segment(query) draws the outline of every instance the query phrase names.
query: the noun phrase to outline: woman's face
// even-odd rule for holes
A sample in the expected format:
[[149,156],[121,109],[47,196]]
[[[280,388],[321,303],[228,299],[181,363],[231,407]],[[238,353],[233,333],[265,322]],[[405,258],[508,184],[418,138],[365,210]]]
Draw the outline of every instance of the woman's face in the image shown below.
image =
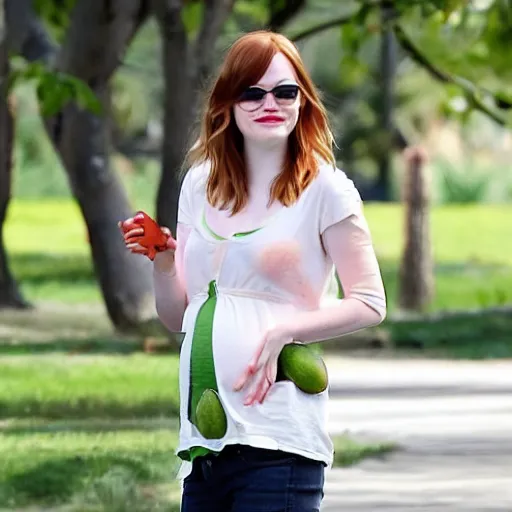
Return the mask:
[[[244,92],[240,101],[234,105],[234,116],[238,127],[246,140],[261,143],[274,143],[286,140],[295,127],[298,120],[300,105],[300,94],[294,69],[288,59],[281,53],[276,53],[265,73],[258,82]],[[265,94],[264,91],[275,91]]]

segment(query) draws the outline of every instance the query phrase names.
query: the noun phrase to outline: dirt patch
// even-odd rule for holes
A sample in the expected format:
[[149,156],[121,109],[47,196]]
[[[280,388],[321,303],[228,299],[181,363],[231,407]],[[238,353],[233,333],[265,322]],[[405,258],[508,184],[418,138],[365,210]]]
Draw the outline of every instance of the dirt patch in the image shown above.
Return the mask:
[[37,304],[35,308],[28,310],[0,310],[0,341],[17,342],[29,342],[42,343],[57,339],[67,338],[72,339],[83,339],[95,336],[112,336],[115,332],[103,306],[99,304],[69,305],[61,303],[44,302]]

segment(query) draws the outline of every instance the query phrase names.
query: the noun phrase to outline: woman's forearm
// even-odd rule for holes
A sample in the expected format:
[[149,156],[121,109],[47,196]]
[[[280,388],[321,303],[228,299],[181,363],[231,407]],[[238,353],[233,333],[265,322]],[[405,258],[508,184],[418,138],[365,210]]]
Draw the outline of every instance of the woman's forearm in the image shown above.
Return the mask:
[[295,340],[305,343],[327,340],[345,335],[371,326],[378,325],[384,318],[383,313],[377,311],[358,299],[354,298],[337,299],[334,305],[311,311],[303,311],[287,320],[282,327],[289,336]]
[[188,303],[185,283],[183,277],[183,265],[184,251],[189,232],[189,228],[178,224],[177,241],[177,247],[174,255],[168,252],[157,254],[154,261],[153,268],[153,275],[155,299],[156,311],[161,321],[170,331],[177,332],[182,330],[183,317]]
[[155,302],[157,314],[163,324],[171,331],[176,332],[181,331],[183,318],[187,303],[185,291],[178,278],[176,271],[173,274],[160,272],[155,267],[153,271]]

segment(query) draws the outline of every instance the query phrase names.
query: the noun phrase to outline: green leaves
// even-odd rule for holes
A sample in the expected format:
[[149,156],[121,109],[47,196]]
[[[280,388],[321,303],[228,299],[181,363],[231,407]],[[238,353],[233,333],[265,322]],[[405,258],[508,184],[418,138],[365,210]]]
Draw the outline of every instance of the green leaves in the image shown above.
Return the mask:
[[33,0],[33,6],[35,11],[41,18],[49,28],[53,35],[57,40],[61,41],[69,24],[69,16],[71,11],[75,5],[76,0]]
[[357,23],[349,23],[341,26],[341,43],[344,50],[345,51],[353,53],[357,53],[363,40],[366,31],[364,25]]
[[344,54],[341,59],[340,66],[340,77],[344,86],[348,88],[354,88],[359,86],[363,83],[368,80],[368,75],[370,70],[368,64],[363,60],[351,54]]
[[234,5],[233,12],[237,18],[243,17],[242,18],[250,20],[257,25],[265,25],[269,17],[269,11],[266,2],[251,0],[237,0]]
[[419,7],[423,16],[427,17],[433,14],[439,15],[446,22],[451,15],[462,8],[469,3],[468,0],[394,0],[393,4],[398,13],[402,13],[412,8]]
[[27,63],[22,60],[12,59],[12,69],[9,78],[9,90],[13,89],[20,82],[34,82],[41,112],[45,118],[56,114],[68,104],[74,102],[82,109],[86,109],[97,115],[101,115],[102,109],[101,103],[95,94],[86,83],[73,76],[57,71],[48,69],[42,62]]
[[[395,27],[395,34],[400,45],[413,61],[446,86],[452,83],[457,91],[457,107],[453,109],[453,99],[449,89],[445,88],[444,112],[462,121],[468,119],[472,111],[479,110],[498,123],[511,126],[511,90],[508,85],[512,77],[509,54],[506,50],[512,37],[512,16],[510,12],[512,4],[509,0],[491,0],[477,5],[464,0],[425,0],[422,4],[428,4],[431,10],[427,14],[418,6],[403,10]],[[460,99],[466,104],[462,109]]]
[[366,4],[359,9],[351,21],[341,26],[340,31],[340,38],[343,55],[341,59],[340,66],[341,79],[345,87],[353,88],[358,86],[368,79],[368,75],[370,71],[370,62],[364,52],[366,43],[377,36],[380,30],[378,23],[377,11]]
[[186,31],[189,36],[194,36],[200,28],[201,24],[204,7],[203,2],[197,1],[189,1],[182,7],[180,13],[182,21],[185,27]]

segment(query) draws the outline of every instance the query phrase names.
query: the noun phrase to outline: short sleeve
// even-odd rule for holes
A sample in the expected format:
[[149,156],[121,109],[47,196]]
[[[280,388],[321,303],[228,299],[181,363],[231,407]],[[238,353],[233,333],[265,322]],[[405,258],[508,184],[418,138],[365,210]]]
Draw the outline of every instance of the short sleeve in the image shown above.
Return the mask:
[[192,170],[188,170],[182,181],[178,203],[178,212],[177,221],[188,226],[192,225],[193,221],[193,203],[194,191],[192,175]]
[[351,216],[361,213],[362,201],[359,193],[352,180],[340,169],[333,169],[332,167],[322,169],[320,182],[321,188],[319,202],[319,217],[320,233],[323,234],[326,229],[335,224]]
[[205,199],[206,185],[208,179],[210,167],[208,163],[202,162],[191,167],[186,173],[182,181],[178,203],[178,222],[191,227],[197,219],[198,211]]

